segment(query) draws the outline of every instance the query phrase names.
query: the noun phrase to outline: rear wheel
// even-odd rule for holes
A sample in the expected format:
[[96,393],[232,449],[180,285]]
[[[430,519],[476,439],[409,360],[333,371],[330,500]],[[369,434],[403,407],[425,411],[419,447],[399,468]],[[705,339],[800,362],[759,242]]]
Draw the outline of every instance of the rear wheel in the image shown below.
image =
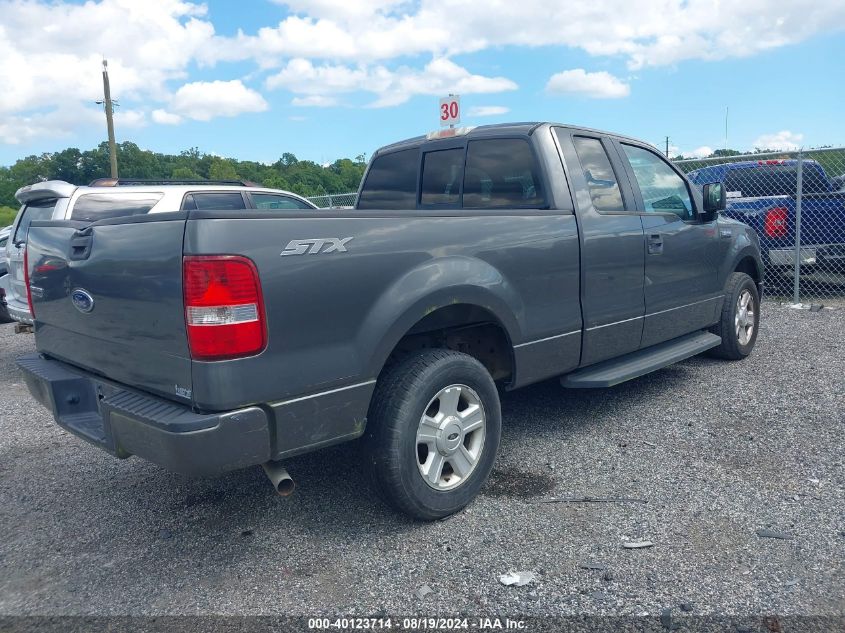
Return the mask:
[[416,353],[384,371],[377,385],[368,416],[366,442],[369,462],[376,487],[386,501],[398,510],[418,519],[434,520],[457,512],[476,496],[488,477],[493,465],[501,434],[501,419],[499,399],[494,381],[483,365],[471,356],[448,350],[425,350]]
[[750,354],[755,344],[759,327],[760,311],[760,301],[757,287],[752,278],[745,273],[735,272],[730,275],[726,284],[725,299],[720,320],[711,330],[722,338],[721,344],[709,352],[714,356],[730,360],[741,360]]

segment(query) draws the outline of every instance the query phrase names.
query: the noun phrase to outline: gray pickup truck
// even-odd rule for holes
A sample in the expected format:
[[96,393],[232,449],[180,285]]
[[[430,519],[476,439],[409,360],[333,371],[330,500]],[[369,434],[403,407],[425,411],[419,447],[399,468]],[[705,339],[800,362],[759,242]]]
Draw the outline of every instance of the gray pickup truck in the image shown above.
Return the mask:
[[38,353],[18,359],[30,390],[64,428],[118,457],[138,456],[183,473],[200,475],[263,464],[280,494],[293,489],[283,463],[289,456],[356,439],[378,490],[398,510],[427,521],[457,512],[480,491],[493,466],[501,434],[500,392],[557,376],[565,388],[607,388],[704,351],[736,361],[751,353],[758,331],[762,265],[756,236],[746,225],[718,216],[726,201],[720,184],[695,188],[651,146],[614,134],[547,123],[527,123],[442,131],[384,147],[372,157],[353,210],[184,210],[86,221],[36,221],[30,226],[25,267]]

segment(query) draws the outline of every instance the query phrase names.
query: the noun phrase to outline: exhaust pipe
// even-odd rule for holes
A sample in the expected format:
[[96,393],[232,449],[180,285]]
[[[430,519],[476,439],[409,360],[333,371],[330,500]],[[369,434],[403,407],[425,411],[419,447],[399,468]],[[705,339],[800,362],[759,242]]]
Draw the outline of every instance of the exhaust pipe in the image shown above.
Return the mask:
[[261,465],[271,482],[278,495],[284,497],[288,496],[293,493],[295,486],[294,482],[284,466],[280,462],[274,461],[269,461]]

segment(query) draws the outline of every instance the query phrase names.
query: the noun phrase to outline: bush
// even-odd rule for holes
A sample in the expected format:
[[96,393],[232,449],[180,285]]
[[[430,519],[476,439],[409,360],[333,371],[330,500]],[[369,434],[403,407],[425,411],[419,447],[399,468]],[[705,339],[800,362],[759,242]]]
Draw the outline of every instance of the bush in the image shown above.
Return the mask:
[[2,228],[12,224],[17,213],[17,209],[12,208],[7,206],[0,206],[0,228]]

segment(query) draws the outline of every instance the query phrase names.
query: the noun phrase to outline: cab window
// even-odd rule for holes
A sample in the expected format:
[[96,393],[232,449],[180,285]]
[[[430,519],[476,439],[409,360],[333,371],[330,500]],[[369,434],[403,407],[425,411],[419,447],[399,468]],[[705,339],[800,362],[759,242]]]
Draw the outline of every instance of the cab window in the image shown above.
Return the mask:
[[419,149],[415,148],[381,155],[376,158],[371,165],[359,197],[357,205],[357,209],[386,210],[410,210],[416,208],[417,188],[417,177],[419,166]]
[[420,203],[424,205],[441,205],[446,204],[457,205],[460,200],[460,187],[463,174],[464,152],[463,148],[427,152],[423,156],[423,166]]
[[594,208],[600,212],[620,212],[625,210],[623,201],[618,182],[609,158],[600,140],[596,138],[574,136],[572,139],[591,198]]
[[652,152],[643,148],[622,143],[622,148],[632,168],[643,199],[645,211],[652,213],[674,213],[683,219],[688,220],[693,218],[693,207],[686,183],[663,158]]
[[468,145],[463,190],[463,207],[471,209],[492,208],[539,208],[545,205],[544,192],[536,163],[529,144],[526,139],[508,139],[471,140]]

